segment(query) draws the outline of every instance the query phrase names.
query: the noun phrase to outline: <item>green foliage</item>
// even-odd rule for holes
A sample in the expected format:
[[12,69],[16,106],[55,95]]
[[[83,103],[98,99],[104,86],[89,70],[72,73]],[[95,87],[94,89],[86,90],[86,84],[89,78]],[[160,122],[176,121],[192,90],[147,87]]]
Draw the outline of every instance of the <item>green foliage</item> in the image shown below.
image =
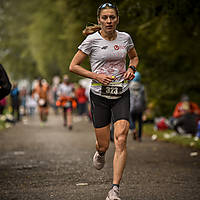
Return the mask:
[[[200,10],[200,2],[195,0],[165,0],[161,1],[157,0],[130,0],[116,1],[110,2],[116,2],[120,12],[120,23],[118,29],[129,33],[133,38],[140,60],[138,68],[142,75],[142,80],[146,87],[148,95],[148,100],[156,103],[157,107],[157,115],[170,115],[174,108],[182,93],[187,93],[197,104],[200,100],[199,91],[200,70],[199,69],[200,62],[198,56],[200,44],[200,26],[199,22]],[[55,75],[61,75],[68,73],[72,81],[77,81],[80,77],[69,72],[68,68],[71,60],[76,51],[79,44],[84,38],[81,33],[85,26],[89,23],[96,23],[96,11],[99,5],[108,1],[79,0],[75,1],[69,0],[45,0],[41,1],[37,0],[32,1],[22,0],[0,0],[0,60],[8,70],[13,79],[26,78],[32,79],[38,76],[42,76],[49,80]],[[87,60],[83,66],[89,66]]]
[[135,42],[140,59],[140,64],[138,70],[142,73],[143,79],[148,91],[149,100],[155,101],[156,98],[158,110],[157,114],[159,115],[164,114],[169,116],[182,93],[188,93],[193,101],[199,102],[200,98],[198,90],[199,88],[200,72],[199,68],[200,62],[198,58],[199,41],[200,27],[199,23],[200,3],[194,0],[190,1],[185,0],[181,1],[176,0],[172,1],[159,1],[155,0],[151,1],[133,1],[123,1],[120,7],[123,12],[121,14],[123,17],[122,21],[128,21],[128,28],[126,28],[127,23],[123,24],[122,28],[128,31],[136,39]]

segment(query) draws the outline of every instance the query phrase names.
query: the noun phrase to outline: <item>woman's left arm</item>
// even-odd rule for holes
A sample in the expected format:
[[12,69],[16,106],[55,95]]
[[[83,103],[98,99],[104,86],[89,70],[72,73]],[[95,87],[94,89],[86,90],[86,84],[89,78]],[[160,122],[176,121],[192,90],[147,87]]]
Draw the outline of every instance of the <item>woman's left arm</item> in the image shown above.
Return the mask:
[[[130,60],[129,62],[129,66],[134,66],[136,69],[139,62],[139,59],[137,55],[136,49],[135,48],[131,48],[128,53],[128,56]],[[129,67],[128,68],[125,74],[124,73],[124,78],[128,80],[132,80],[134,77],[135,70],[134,72],[133,69]]]

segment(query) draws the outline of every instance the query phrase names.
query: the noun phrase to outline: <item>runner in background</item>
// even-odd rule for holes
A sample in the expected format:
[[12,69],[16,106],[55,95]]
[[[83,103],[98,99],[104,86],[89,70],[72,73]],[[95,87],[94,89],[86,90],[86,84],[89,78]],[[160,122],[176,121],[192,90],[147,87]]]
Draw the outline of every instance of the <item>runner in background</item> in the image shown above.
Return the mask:
[[[130,103],[129,80],[132,80],[138,64],[138,57],[132,40],[129,34],[117,31],[116,29],[119,19],[118,10],[116,6],[110,3],[105,3],[98,8],[97,13],[98,24],[91,27],[86,27],[84,33],[87,37],[78,48],[78,50],[73,59],[70,65],[70,71],[82,76],[92,79],[90,94],[91,108],[96,137],[96,152],[93,158],[93,164],[95,168],[99,170],[104,167],[106,152],[109,146],[110,138],[110,130],[111,116],[113,117],[114,129],[115,152],[113,162],[113,178],[112,187],[108,193],[106,200],[120,200],[119,190],[119,186],[125,166],[127,154],[126,145],[127,138],[129,127]],[[91,71],[84,68],[81,65],[88,55],[90,59]],[[126,58],[127,54],[130,60],[128,69],[126,69]]]
[[87,105],[88,99],[86,95],[86,90],[79,82],[78,87],[75,91],[75,93],[76,99],[78,104],[77,105],[78,115],[82,116],[87,114]]
[[37,108],[37,102],[33,96],[33,93],[32,88],[27,96],[27,103],[26,104],[27,108],[27,112],[29,116],[34,116],[36,108]]
[[49,93],[48,95],[49,90],[49,86],[47,82],[43,79],[40,78],[38,81],[38,82],[33,91],[33,95],[36,100],[37,100],[39,110],[39,114],[41,122],[41,125],[43,125],[43,123],[47,121],[48,117],[48,113],[49,105],[48,107],[49,101]]
[[51,106],[53,109],[55,114],[57,115],[58,113],[58,105],[57,107],[56,103],[58,99],[58,90],[60,82],[60,77],[58,76],[54,76],[52,80],[52,84],[50,90],[50,100]]
[[75,98],[75,94],[73,85],[71,84],[69,80],[68,75],[64,75],[63,78],[63,82],[59,85],[58,90],[58,99],[56,105],[62,107],[63,111],[63,125],[68,127],[69,130],[72,130],[73,125],[72,120],[72,109],[76,107],[76,103],[74,99]]

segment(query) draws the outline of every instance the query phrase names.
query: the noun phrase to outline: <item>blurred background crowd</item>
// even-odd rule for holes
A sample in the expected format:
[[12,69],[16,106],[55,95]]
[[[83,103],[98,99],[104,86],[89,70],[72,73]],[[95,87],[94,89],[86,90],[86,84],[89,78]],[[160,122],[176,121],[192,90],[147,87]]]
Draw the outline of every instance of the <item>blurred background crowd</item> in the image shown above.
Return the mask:
[[[5,121],[13,125],[21,121],[27,117],[34,117],[36,114],[39,115],[42,127],[48,120],[49,112],[56,115],[61,115],[63,119],[63,126],[67,127],[71,131],[73,127],[73,116],[76,116],[85,118],[89,121],[92,121],[92,115],[90,109],[89,89],[91,80],[86,78],[81,79],[77,82],[72,82],[67,74],[62,77],[54,76],[50,84],[46,79],[38,78],[30,82],[26,80],[22,80],[18,82],[13,82],[10,94],[6,97],[0,100],[0,121]],[[130,132],[132,135],[134,140],[142,141],[143,128],[143,124],[148,123],[154,124],[154,128],[157,130],[173,129],[178,135],[190,134],[195,137],[200,138],[200,134],[199,130],[200,126],[200,109],[197,103],[191,101],[188,95],[184,94],[180,97],[180,102],[178,102],[171,112],[170,116],[160,116],[156,115],[156,106],[153,102],[149,101],[146,89],[141,80],[141,73],[136,72],[135,77],[130,83],[130,104],[131,102],[130,111]],[[113,140],[113,127],[111,127],[111,140]]]
[[[9,114],[7,121],[16,122],[21,120],[25,116],[32,116],[35,112],[39,112],[42,123],[45,123],[46,115],[51,109],[56,113],[63,114],[63,125],[72,129],[72,115],[85,115],[91,118],[88,93],[89,81],[69,72],[68,66],[78,46],[84,38],[81,31],[89,24],[96,23],[96,11],[99,5],[108,1],[99,0],[95,1],[91,0],[55,0],[32,1],[22,0],[0,0],[0,61],[4,66],[10,77],[13,87],[10,95],[1,101],[0,105],[1,119],[5,119],[5,114]],[[140,61],[138,70],[142,76],[131,86],[132,94],[139,94],[137,99],[142,98],[145,106],[137,113],[131,112],[132,121],[137,121],[139,129],[136,135],[135,124],[131,122],[131,130],[134,138],[140,138],[142,131],[142,123],[153,123],[157,130],[173,129],[179,134],[191,133],[196,135],[198,124],[200,99],[199,90],[200,70],[199,48],[200,26],[200,1],[192,0],[173,0],[169,1],[145,0],[110,0],[120,9],[120,23],[118,27],[119,31],[123,30],[131,35],[137,50]],[[65,86],[63,74],[67,74],[69,83]],[[67,98],[62,96],[63,91],[71,93]],[[87,61],[83,64],[89,68],[89,62]],[[132,103],[132,108],[137,100],[136,98]],[[40,83],[45,86],[39,87]],[[139,95],[144,94],[145,98]],[[44,77],[39,79],[35,77]]]

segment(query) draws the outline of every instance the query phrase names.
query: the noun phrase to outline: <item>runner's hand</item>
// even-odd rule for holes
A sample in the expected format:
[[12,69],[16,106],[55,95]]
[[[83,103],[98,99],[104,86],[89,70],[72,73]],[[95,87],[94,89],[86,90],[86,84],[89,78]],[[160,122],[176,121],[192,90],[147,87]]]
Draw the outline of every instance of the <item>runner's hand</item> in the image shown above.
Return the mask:
[[132,80],[135,76],[133,70],[131,68],[127,68],[129,69],[124,73],[124,79],[127,80]]
[[113,76],[109,76],[104,74],[97,74],[97,76],[96,80],[104,85],[107,85],[115,79]]

